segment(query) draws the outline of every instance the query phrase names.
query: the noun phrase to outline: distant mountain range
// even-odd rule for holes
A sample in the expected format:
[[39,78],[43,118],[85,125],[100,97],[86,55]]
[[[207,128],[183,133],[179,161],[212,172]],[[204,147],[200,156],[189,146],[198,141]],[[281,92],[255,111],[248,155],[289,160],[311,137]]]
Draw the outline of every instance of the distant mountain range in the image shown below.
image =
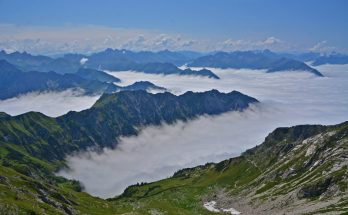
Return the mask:
[[118,61],[122,60],[128,62],[135,62],[141,64],[152,63],[156,62],[157,63],[170,63],[175,65],[180,66],[198,57],[203,55],[196,52],[174,52],[167,50],[157,52],[145,51],[135,52],[123,49],[119,50],[120,49],[111,49],[109,48],[104,51],[98,52],[88,56],[90,62],[97,63],[99,62],[103,64],[108,64],[115,60]]
[[[71,73],[76,73],[81,68],[87,68],[101,70],[124,71],[129,70],[153,74],[161,74],[166,75],[171,74],[184,75],[205,76],[211,78],[218,79],[219,77],[209,70],[193,71],[189,69],[183,70],[179,69],[176,65],[181,65],[188,61],[192,60],[192,56],[201,56],[197,53],[193,52],[171,52],[167,50],[158,52],[135,52],[124,50],[119,50],[107,49],[104,51],[96,53],[89,56],[78,54],[67,54],[56,59],[44,56],[35,56],[24,52],[22,53],[16,52],[8,54],[2,50],[0,53],[0,59],[6,60],[10,63],[15,65],[23,71],[33,71],[48,72],[53,71],[60,74]],[[85,58],[85,62],[81,60]]]
[[75,74],[85,79],[90,80],[94,80],[102,82],[113,83],[117,83],[122,81],[120,79],[106,73],[102,71],[94,69],[82,68],[80,68]]
[[[71,88],[82,88],[87,94],[91,93],[114,92],[118,90],[131,89],[131,87],[124,88],[113,84],[121,80],[100,70],[141,72],[151,74],[174,75],[186,75],[207,77],[219,80],[219,76],[207,69],[202,69],[198,71],[190,69],[181,69],[176,66],[186,63],[189,67],[201,67],[261,69],[265,70],[269,73],[287,71],[303,71],[311,73],[317,76],[323,76],[319,71],[302,62],[302,61],[311,62],[315,66],[325,64],[343,64],[348,63],[348,55],[334,53],[329,55],[321,55],[317,53],[290,54],[282,53],[275,53],[268,50],[260,51],[251,51],[219,52],[213,54],[207,55],[200,54],[196,52],[173,52],[169,51],[151,52],[147,51],[141,52],[134,52],[126,50],[106,49],[107,50],[89,55],[75,54],[67,54],[61,57],[55,58],[44,56],[35,56],[25,52],[22,53],[16,52],[9,54],[0,50],[1,69],[0,73],[2,74],[0,99],[5,99],[25,93],[35,91],[59,91]],[[4,60],[15,66],[5,65]],[[143,84],[139,84],[135,87],[146,86]],[[9,72],[9,68],[13,69],[14,73]],[[21,71],[29,73],[22,75]],[[45,75],[39,72],[45,72]]]
[[43,65],[50,63],[53,59],[49,57],[40,55],[35,56],[30,54],[26,52],[15,52],[7,54],[5,51],[0,51],[0,60],[5,60],[10,63],[14,65],[18,68],[23,71],[39,71],[39,68]]
[[183,64],[191,59],[180,53],[167,51],[155,52],[135,52],[124,50],[119,50],[107,49],[107,50],[93,54],[89,56],[78,56],[86,59],[84,66],[88,68],[96,68],[105,70],[116,71],[128,71],[141,72],[151,74],[156,74],[169,75],[173,74],[180,75],[205,76],[210,78],[219,79],[219,77],[211,71],[206,69],[197,71],[194,71],[190,69],[180,70],[174,63],[182,62],[179,64]]
[[4,51],[0,51],[0,58],[16,66],[23,71],[35,71],[46,72],[53,71],[60,74],[71,73],[75,73],[81,68],[86,68],[100,70],[123,71],[131,70],[137,72],[168,75],[169,74],[203,76],[211,78],[218,79],[219,77],[211,71],[206,69],[202,71],[194,71],[190,69],[182,70],[177,67],[185,64],[191,67],[206,67],[227,68],[242,69],[240,68],[253,69],[263,69],[269,72],[294,71],[303,71],[322,76],[320,72],[303,62],[310,62],[312,66],[316,66],[324,64],[348,64],[348,55],[335,53],[322,55],[322,54],[310,52],[297,54],[285,53],[276,53],[268,50],[258,51],[217,52],[208,54],[186,51],[179,51],[175,52],[166,50],[157,52],[145,51],[135,52],[127,50],[107,49],[90,55],[76,54],[67,54],[57,58],[53,58],[45,56],[35,56],[25,52],[16,52],[8,54]]
[[122,87],[122,90],[134,91],[137,90],[147,90],[166,91],[167,89],[163,87],[157,86],[152,83],[148,81],[139,81],[124,87]]
[[283,56],[287,57],[306,62],[310,62],[312,66],[318,66],[326,64],[336,64],[340,65],[344,64],[348,64],[348,56],[347,54],[333,53],[327,54],[323,54],[312,52],[307,52],[309,53],[293,54],[280,54]]
[[313,59],[312,65],[315,66],[317,66],[325,64],[348,64],[348,55],[338,54],[332,54],[330,55],[322,55],[317,58]]
[[204,56],[196,59],[192,62],[187,65],[190,67],[209,67],[227,69],[225,68],[242,69],[244,68],[249,69],[264,69],[270,73],[274,72],[291,71],[302,71],[309,72],[317,76],[323,76],[320,72],[304,63],[300,61],[280,56],[267,50],[263,51],[237,51],[228,53],[226,52],[220,52],[210,55]]
[[31,92],[60,91],[71,89],[82,89],[85,94],[93,94],[112,93],[117,91],[128,90],[166,90],[165,88],[157,86],[149,82],[137,82],[129,86],[121,87],[112,83],[121,81],[120,80],[104,72],[91,69],[80,69],[76,74],[60,74],[53,72],[38,72],[34,71],[26,72],[22,72],[13,65],[4,60],[0,60],[0,100],[7,99]]
[[[221,79],[216,74],[211,71],[207,69],[196,70],[186,69],[183,70],[170,63],[149,63],[145,64],[136,64],[130,65],[130,67],[126,70],[129,70],[137,72],[141,72],[149,74],[154,74],[171,75],[175,75],[173,74],[180,75],[184,75],[199,76],[211,78],[216,79]],[[113,70],[117,70],[118,69],[114,68]],[[119,70],[123,70],[119,69],[118,70]]]

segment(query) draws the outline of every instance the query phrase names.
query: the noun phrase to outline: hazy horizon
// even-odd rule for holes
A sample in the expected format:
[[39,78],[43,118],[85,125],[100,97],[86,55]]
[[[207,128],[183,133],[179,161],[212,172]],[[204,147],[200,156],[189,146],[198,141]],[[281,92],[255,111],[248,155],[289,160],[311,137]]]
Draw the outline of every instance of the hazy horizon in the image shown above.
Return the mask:
[[107,0],[102,3],[94,1],[78,1],[56,0],[45,2],[36,0],[28,1],[21,1],[15,0],[9,1],[1,0],[0,7],[4,9],[0,15],[0,48],[9,51],[26,51],[36,54],[58,54],[70,52],[89,53],[108,48],[157,51],[167,49],[176,50],[212,51],[217,50],[230,51],[237,50],[270,49],[274,51],[291,52],[296,51],[339,52],[348,53],[348,45],[346,39],[348,35],[346,24],[348,22],[347,1],[341,0],[330,1],[300,0],[282,2],[274,0],[265,2],[248,0],[244,1],[237,0],[207,1],[186,1],[164,2],[159,0],[153,1],[149,4],[143,1],[134,0],[130,1],[113,1]]

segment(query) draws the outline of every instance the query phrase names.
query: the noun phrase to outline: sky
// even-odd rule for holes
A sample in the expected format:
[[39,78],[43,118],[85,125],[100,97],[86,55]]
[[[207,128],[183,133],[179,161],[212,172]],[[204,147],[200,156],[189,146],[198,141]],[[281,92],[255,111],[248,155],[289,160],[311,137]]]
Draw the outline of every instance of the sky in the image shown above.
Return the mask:
[[[304,1],[298,0],[285,1],[271,0],[221,0],[217,1],[181,0],[172,1],[154,0],[121,0],[117,1],[107,0],[102,1],[90,0],[53,0],[49,1],[29,0],[25,1],[15,0],[0,0],[0,48],[7,49],[29,49],[34,52],[44,52],[44,48],[56,51],[78,51],[85,52],[110,46],[118,48],[159,50],[167,48],[172,49],[185,49],[202,51],[244,49],[255,49],[270,48],[275,50],[296,51],[310,50],[317,51],[335,51],[348,52],[348,27],[348,1],[340,0],[308,0]],[[100,42],[105,44],[96,47]],[[31,48],[36,45],[42,48]]]

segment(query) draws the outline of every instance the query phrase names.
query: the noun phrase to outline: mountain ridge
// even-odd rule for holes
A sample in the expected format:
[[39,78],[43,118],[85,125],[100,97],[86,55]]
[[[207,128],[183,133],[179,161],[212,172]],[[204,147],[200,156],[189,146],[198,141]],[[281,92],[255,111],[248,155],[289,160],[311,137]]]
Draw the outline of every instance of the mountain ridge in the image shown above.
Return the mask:
[[80,68],[75,74],[83,78],[90,80],[94,80],[102,82],[113,83],[118,83],[122,81],[118,78],[108,74],[108,73],[98,70],[94,69],[82,68]]
[[[106,83],[95,80],[88,80],[74,74],[63,74],[63,75],[53,72],[36,72],[38,71],[23,72],[7,62],[1,59],[0,64],[0,73],[1,77],[0,84],[0,98],[1,100],[10,98],[14,97],[31,92],[56,91],[63,91],[69,89],[76,88],[83,89],[85,94],[97,94],[105,92],[113,92],[119,89],[119,87],[113,84]],[[6,70],[2,69],[6,66]]]
[[[113,147],[117,142],[117,138],[121,135],[135,135],[139,131],[134,127],[149,125],[159,125],[164,122],[169,123],[173,123],[178,120],[187,120],[198,116],[204,114],[214,115],[229,111],[234,111],[242,110],[248,107],[249,103],[259,102],[255,99],[235,91],[225,94],[214,90],[201,93],[196,93],[190,92],[177,96],[167,92],[163,93],[153,94],[140,90],[138,91],[123,91],[112,94],[103,94],[91,108],[80,112],[71,111],[64,115],[56,118],[49,117],[37,112],[31,112],[12,117],[7,116],[0,118],[0,132],[2,137],[0,141],[9,142],[24,142],[17,136],[20,134],[27,139],[28,143],[25,147],[34,155],[47,160],[64,159],[67,150],[71,152],[79,148],[84,149],[95,146],[104,147]],[[32,142],[37,142],[46,143],[37,148]],[[43,135],[43,131],[48,134],[52,134],[52,136]],[[55,144],[53,151],[49,152]],[[39,129],[35,131],[35,125]],[[58,136],[53,135],[58,132]]]
[[269,72],[296,71],[304,71],[309,72],[317,76],[321,77],[323,76],[320,72],[313,68],[300,61],[280,56],[268,50],[262,51],[238,51],[227,53],[229,52],[218,52],[214,54],[201,57],[194,60],[187,65],[190,67],[207,67],[227,69],[227,68],[240,69],[244,68],[249,69],[265,69]]
[[59,74],[54,72],[39,72],[35,71],[23,72],[13,65],[4,60],[0,60],[0,74],[1,78],[0,83],[0,100],[8,99],[29,93],[54,92],[59,92],[70,89],[76,89],[80,90],[80,93],[86,95],[96,95],[104,93],[110,93],[127,90],[159,90],[164,91],[167,89],[155,85],[149,82],[142,82],[134,83],[131,85],[122,87],[113,83],[121,80],[104,72],[92,69],[81,69],[76,73]]
[[[204,114],[214,115],[229,111],[241,111],[250,105],[258,100],[235,91],[230,93],[221,93],[215,90],[199,93],[190,92],[177,96],[167,92],[155,94],[148,93],[141,91],[123,91],[112,94],[103,94],[99,100],[89,109],[78,112],[71,111],[60,117],[50,117],[38,112],[31,112],[12,117],[5,113],[0,113],[0,192],[5,194],[1,197],[0,206],[0,212],[6,214],[10,213],[14,210],[25,214],[29,213],[62,214],[91,213],[96,214],[114,214],[118,209],[106,201],[82,192],[83,187],[78,181],[70,180],[56,176],[54,172],[65,166],[65,157],[82,150],[92,149],[112,148],[116,145],[120,136],[136,135],[139,131],[139,127],[151,125],[160,125],[164,123],[173,123],[179,120],[188,120]],[[219,104],[216,108],[214,104]]]
[[[57,58],[52,58],[44,56],[37,56],[26,53],[15,52],[8,54],[2,50],[0,53],[0,59],[6,60],[12,64],[16,65],[20,69],[25,72],[32,71],[48,72],[53,71],[60,74],[71,73],[76,73],[80,68],[99,70],[103,69],[107,70],[120,71],[130,70],[152,74],[161,74],[166,75],[171,74],[184,75],[205,76],[210,78],[219,79],[219,77],[211,71],[206,70],[198,71],[194,71],[189,69],[183,70],[179,69],[176,65],[181,65],[193,58],[189,56],[199,56],[197,53],[173,52],[167,50],[156,52],[145,51],[139,52],[134,52],[127,50],[110,49],[110,48],[90,55],[89,56],[80,54],[66,54]],[[80,61],[84,58],[84,62]]]

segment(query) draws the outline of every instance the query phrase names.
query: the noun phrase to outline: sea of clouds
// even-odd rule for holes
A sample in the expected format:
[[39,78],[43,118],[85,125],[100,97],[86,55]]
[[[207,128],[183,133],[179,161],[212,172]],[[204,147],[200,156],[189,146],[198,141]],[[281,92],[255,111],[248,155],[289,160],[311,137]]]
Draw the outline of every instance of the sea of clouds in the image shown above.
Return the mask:
[[95,95],[91,96],[82,94],[84,93],[80,90],[73,89],[69,89],[61,92],[33,92],[21,95],[20,96],[4,100],[0,100],[0,112],[5,112],[13,116],[25,113],[31,111],[35,111],[40,112],[48,116],[55,117],[62,115],[70,111],[80,111],[89,108],[96,102],[100,95]]
[[[121,85],[128,85],[140,80],[149,81],[159,86],[165,87],[175,94],[179,95],[189,90],[194,91],[203,91],[215,89],[225,92],[236,90],[258,99],[261,103],[251,107],[243,112],[232,112],[213,117],[209,116],[204,116],[186,123],[180,122],[173,125],[166,125],[144,128],[138,136],[128,137],[121,137],[120,142],[114,150],[104,149],[104,153],[88,152],[82,152],[67,158],[69,169],[62,169],[58,174],[66,177],[80,180],[88,193],[105,198],[120,194],[127,186],[140,182],[149,182],[171,176],[176,171],[182,168],[195,166],[209,162],[217,162],[227,158],[237,156],[246,149],[262,143],[266,135],[279,126],[290,126],[300,124],[334,124],[348,120],[348,65],[324,65],[317,68],[326,77],[317,77],[309,73],[300,72],[266,73],[264,71],[227,69],[229,70],[211,69],[222,79],[218,80],[203,77],[183,76],[171,75],[167,76],[130,72],[108,72],[122,80]],[[30,111],[38,111],[53,117],[64,114],[71,110],[78,111],[91,107],[100,95],[90,96],[83,95],[81,91],[68,90],[60,92],[31,93],[14,98],[0,101],[0,110],[15,116]]]
[[334,124],[348,120],[348,65],[339,66],[325,65],[317,68],[327,77],[317,77],[309,73],[301,72],[265,73],[264,71],[211,69],[222,79],[216,80],[207,78],[170,75],[168,76],[129,72],[109,72],[123,81],[121,85],[127,85],[140,80],[146,80],[167,88],[174,94],[181,94],[189,90],[194,91],[203,91],[215,89],[225,92],[237,90],[258,99],[261,103],[251,107],[243,112],[229,112],[216,117],[204,116],[186,123],[180,122],[173,125],[164,125],[157,127],[148,127],[142,130],[138,136],[128,137],[122,137],[120,143],[114,150],[105,149],[103,153],[84,152],[67,158],[69,169],[63,169],[58,174],[66,177],[80,180],[85,187],[86,191],[94,195],[106,198],[120,194],[129,185],[139,182],[148,182],[168,177],[181,168],[190,167],[208,162],[215,162],[238,155],[245,150],[262,143],[266,135],[279,126],[290,126],[300,124]]

